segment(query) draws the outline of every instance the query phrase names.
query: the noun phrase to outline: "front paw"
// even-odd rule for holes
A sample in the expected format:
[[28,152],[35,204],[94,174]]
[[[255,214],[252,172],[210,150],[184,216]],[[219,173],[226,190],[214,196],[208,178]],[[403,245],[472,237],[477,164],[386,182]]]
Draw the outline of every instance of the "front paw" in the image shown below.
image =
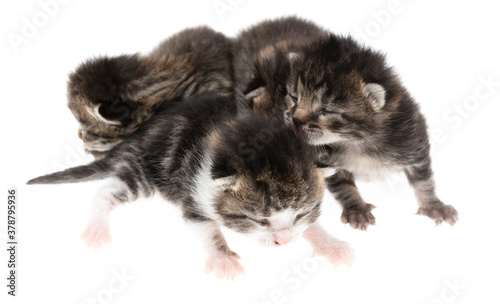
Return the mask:
[[343,264],[348,266],[352,265],[355,259],[355,252],[353,248],[346,242],[336,240],[336,241],[328,243],[323,246],[317,247],[314,248],[314,256],[321,256],[325,258],[332,264],[336,267]]
[[420,215],[425,215],[434,220],[437,226],[443,222],[443,221],[449,223],[452,227],[458,220],[458,213],[454,207],[450,205],[445,205],[441,203],[441,204],[431,206],[427,207],[419,207],[417,214]]
[[109,232],[109,226],[107,223],[99,222],[92,222],[81,235],[81,239],[85,241],[86,245],[89,247],[98,248],[105,244],[109,244],[113,241]]
[[364,203],[362,204],[344,208],[343,212],[341,216],[341,221],[345,224],[349,224],[353,228],[362,230],[366,230],[369,225],[375,225],[375,218],[371,212],[371,210],[375,208],[375,206],[371,204]]
[[239,256],[235,253],[231,254],[221,253],[208,259],[206,263],[205,271],[207,274],[214,273],[217,279],[227,279],[234,280],[234,278],[243,273],[244,269],[238,261]]

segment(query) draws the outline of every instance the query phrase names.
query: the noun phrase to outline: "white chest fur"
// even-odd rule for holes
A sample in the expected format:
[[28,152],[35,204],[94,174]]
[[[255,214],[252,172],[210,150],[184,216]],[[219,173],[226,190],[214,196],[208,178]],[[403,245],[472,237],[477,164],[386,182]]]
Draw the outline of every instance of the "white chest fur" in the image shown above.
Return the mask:
[[370,155],[353,150],[343,154],[338,160],[337,165],[341,168],[346,170],[352,173],[356,180],[371,181],[382,180],[393,174],[402,170],[401,166],[391,164],[381,158],[370,156]]

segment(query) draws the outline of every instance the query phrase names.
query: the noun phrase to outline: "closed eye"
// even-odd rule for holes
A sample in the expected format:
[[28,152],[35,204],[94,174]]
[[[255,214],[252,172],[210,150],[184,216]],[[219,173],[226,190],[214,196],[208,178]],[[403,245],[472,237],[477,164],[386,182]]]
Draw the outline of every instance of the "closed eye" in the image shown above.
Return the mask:
[[245,219],[249,218],[245,215],[231,214],[227,214],[223,216],[229,219],[236,220],[243,219]]
[[231,214],[227,214],[223,216],[225,217],[225,218],[233,220],[250,220],[255,222],[262,226],[267,226],[270,224],[268,220],[266,219],[257,219],[251,218],[245,215]]
[[101,137],[99,135],[93,132],[89,131],[85,131],[86,134],[92,136],[97,137]]
[[328,115],[332,116],[330,115],[337,115],[341,117],[343,117],[343,114],[341,113],[330,110],[325,109],[321,109],[319,112],[320,115],[324,115],[324,116]]
[[269,226],[270,223],[269,222],[267,219],[258,219],[248,218],[250,219],[262,226]]
[[84,134],[88,136],[101,138],[104,139],[114,139],[114,138],[109,136],[103,135],[98,134],[87,130],[82,130]]

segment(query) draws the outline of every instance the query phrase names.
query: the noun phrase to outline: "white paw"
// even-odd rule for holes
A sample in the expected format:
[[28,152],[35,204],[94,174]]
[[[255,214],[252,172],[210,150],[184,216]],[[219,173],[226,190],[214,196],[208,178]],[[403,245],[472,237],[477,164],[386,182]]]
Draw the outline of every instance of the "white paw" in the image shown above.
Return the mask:
[[352,265],[355,259],[355,252],[353,248],[346,242],[340,241],[334,241],[314,248],[314,256],[320,256],[325,258],[332,264],[336,267],[343,264],[348,266]]
[[99,222],[92,222],[81,235],[81,239],[85,241],[85,242],[88,247],[99,248],[104,244],[109,244],[113,241],[109,232],[109,226],[107,223]]
[[243,273],[244,269],[238,261],[236,256],[225,254],[220,254],[207,259],[205,271],[207,274],[214,273],[217,279],[228,279],[232,280],[239,275]]

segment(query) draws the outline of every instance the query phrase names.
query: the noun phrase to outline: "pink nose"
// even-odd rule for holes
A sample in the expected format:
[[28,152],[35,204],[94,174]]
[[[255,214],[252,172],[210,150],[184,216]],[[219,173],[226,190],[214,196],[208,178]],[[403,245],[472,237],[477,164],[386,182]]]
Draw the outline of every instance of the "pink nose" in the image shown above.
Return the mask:
[[284,228],[279,230],[274,233],[275,240],[275,244],[278,245],[284,245],[290,242],[291,240],[291,234],[290,229],[286,228]]

